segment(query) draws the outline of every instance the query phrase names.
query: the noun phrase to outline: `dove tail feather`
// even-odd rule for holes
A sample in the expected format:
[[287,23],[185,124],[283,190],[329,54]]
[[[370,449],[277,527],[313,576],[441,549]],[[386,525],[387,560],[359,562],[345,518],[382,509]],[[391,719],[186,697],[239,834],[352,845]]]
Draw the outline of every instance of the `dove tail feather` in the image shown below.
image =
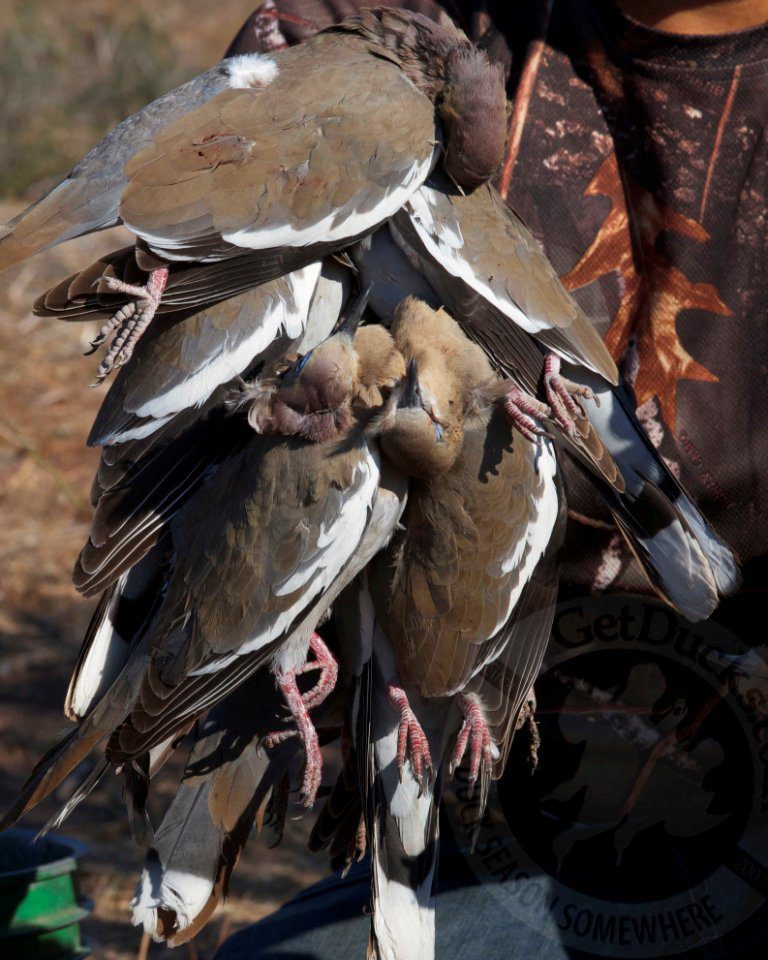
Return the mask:
[[374,743],[374,768],[372,772],[372,815],[368,830],[371,856],[373,910],[368,955],[371,960],[433,960],[435,940],[435,894],[439,837],[439,820],[438,813],[441,779],[440,773],[436,781],[426,785],[419,797],[419,787],[407,765],[400,783],[394,761],[397,745],[397,725],[390,734]]
[[715,610],[721,596],[730,596],[742,583],[738,560],[732,550],[714,531],[649,439],[635,415],[633,400],[627,387],[608,388],[596,378],[579,371],[576,379],[592,387],[599,401],[584,400],[590,420],[619,467],[627,486],[623,494],[607,491],[606,499],[621,530],[645,571],[660,593],[687,618],[695,622],[706,618]]
[[192,939],[212,916],[220,900],[227,894],[230,878],[255,823],[260,830],[269,796],[289,767],[300,745],[296,738],[288,739],[267,753],[243,727],[242,708],[251,692],[250,707],[257,701],[252,692],[264,678],[258,677],[221,703],[202,727],[186,765],[183,780],[157,831],[132,903],[133,924],[142,927],[154,940],[176,946]]
[[74,810],[93,790],[110,767],[110,761],[104,756],[96,763],[69,798],[62,809],[50,819],[38,833],[38,837],[42,836],[51,831],[58,829]]
[[713,530],[685,491],[681,489],[676,504],[681,517],[701,546],[712,570],[719,594],[724,597],[730,596],[737,591],[742,581],[737,559],[732,549]]
[[334,868],[341,866],[346,872],[354,862],[360,862],[366,851],[366,839],[359,779],[359,771],[356,751],[350,747],[334,786],[315,822],[308,843],[309,850],[315,854],[327,850]]
[[400,779],[396,761],[398,742],[399,717],[392,707],[386,693],[388,680],[393,676],[394,660],[386,637],[378,629],[374,640],[373,677],[370,692],[370,747],[367,752],[366,790],[367,834],[371,853],[372,911],[368,956],[372,960],[433,960],[435,945],[435,901],[439,838],[439,811],[451,699],[425,700],[409,687],[407,692],[410,705],[422,726],[437,768],[434,779],[426,777],[421,789],[407,760]]
[[700,543],[680,517],[672,502],[657,488],[649,483],[635,500],[614,506],[612,510],[616,522],[630,548],[658,593],[690,621],[697,622],[706,618],[716,609],[719,601],[717,586],[710,563]]
[[[140,925],[157,941],[176,946],[191,940],[209,920],[221,899],[226,895],[230,879],[254,824],[260,822],[274,781],[269,760],[254,751],[254,757],[208,777],[196,786],[182,785],[157,832],[154,847],[149,850],[132,905],[133,925]],[[215,810],[223,795],[228,798],[229,808],[220,819]]]
[[213,775],[193,786],[183,782],[155,835],[154,845],[148,853],[132,905],[133,925],[139,925],[158,942],[166,941],[175,945],[185,942],[194,936],[214,912],[253,825],[257,783],[249,793],[249,801],[229,830],[215,821],[211,810],[212,798],[218,789],[231,789],[231,775],[223,777]]
[[12,826],[26,813],[51,794],[88,755],[107,734],[87,721],[79,727],[68,734],[41,758],[27,781],[22,788],[16,800],[0,822],[0,831]]
[[123,797],[127,808],[129,824],[134,840],[138,847],[147,848],[154,842],[154,836],[146,806],[149,795],[150,781],[149,767],[150,761],[149,754],[144,754],[139,757],[128,761],[122,766],[123,786]]
[[[134,662],[127,665],[121,675],[85,719],[47,752],[39,761],[10,809],[0,822],[0,831],[12,826],[23,815],[51,794],[99,744],[105,741],[130,711],[130,706],[134,699],[146,664],[144,658],[138,656]],[[78,788],[77,793],[89,782],[87,777],[85,783]]]

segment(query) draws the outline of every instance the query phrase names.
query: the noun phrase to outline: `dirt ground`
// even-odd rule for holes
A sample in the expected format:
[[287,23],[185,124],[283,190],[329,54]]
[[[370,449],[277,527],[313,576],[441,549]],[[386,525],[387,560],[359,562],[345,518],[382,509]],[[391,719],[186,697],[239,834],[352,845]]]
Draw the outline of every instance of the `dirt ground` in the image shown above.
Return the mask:
[[[94,332],[91,325],[58,323],[32,317],[30,309],[34,296],[105,251],[124,245],[128,235],[118,230],[77,241],[43,255],[3,275],[0,281],[0,808],[6,808],[39,755],[68,727],[61,710],[69,675],[94,604],[79,597],[70,583],[71,568],[87,533],[90,512],[88,494],[98,452],[85,448],[85,438],[105,389],[89,389],[97,361],[82,356]],[[62,831],[85,841],[89,852],[82,865],[83,887],[95,905],[85,930],[97,959],[112,960],[166,955],[165,948],[153,944],[143,954],[141,932],[131,926],[128,908],[143,856],[130,839],[117,782],[112,778],[78,809]],[[327,861],[311,856],[305,849],[310,821],[289,819],[285,840],[275,852],[253,838],[236,871],[230,898],[192,948],[178,949],[173,956],[211,957],[220,939],[272,911],[295,892],[327,873]],[[130,6],[164,37],[164,48],[174,51],[174,71],[191,76],[215,60],[252,6],[251,0],[229,0],[225,10],[195,0],[159,5],[141,1]],[[10,0],[0,0],[0,41],[20,46],[23,24],[10,18],[29,14],[30,6]],[[104,0],[84,0],[61,9],[72,14],[67,29],[110,21]],[[57,86],[67,63],[45,60],[46,87],[55,109]],[[57,806],[52,801],[34,812],[24,825],[41,826]],[[19,200],[0,202],[0,222],[5,222],[24,206]],[[54,36],[59,29],[55,7],[47,6],[47,20],[37,22]],[[40,187],[24,187],[24,200],[33,199]],[[57,114],[63,128],[68,120],[63,105]],[[165,783],[166,797],[174,787],[172,776]],[[4,117],[4,135],[13,120]]]

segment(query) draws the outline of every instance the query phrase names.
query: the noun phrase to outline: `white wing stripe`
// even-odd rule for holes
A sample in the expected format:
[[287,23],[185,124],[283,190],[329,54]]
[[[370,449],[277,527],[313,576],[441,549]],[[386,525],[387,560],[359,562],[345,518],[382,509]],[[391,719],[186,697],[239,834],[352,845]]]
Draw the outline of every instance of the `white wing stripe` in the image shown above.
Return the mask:
[[[367,232],[396,213],[431,172],[439,152],[437,146],[425,160],[413,165],[398,185],[388,191],[372,209],[360,212],[355,208],[362,198],[357,196],[342,208],[337,208],[321,219],[309,224],[277,223],[262,227],[248,228],[221,235],[224,241],[237,247],[256,250],[270,250],[286,246],[301,247],[316,243],[336,243]],[[190,242],[188,236],[175,240],[137,229],[126,221],[126,225],[145,240],[153,252],[168,259],[188,259],[188,253],[178,257],[173,254],[174,249],[188,250]],[[208,258],[201,258],[202,262],[219,259],[216,254]]]
[[[547,322],[535,320],[522,311],[518,305],[508,296],[500,295],[500,291],[490,288],[487,278],[478,275],[464,254],[464,242],[457,221],[453,226],[435,216],[440,204],[441,195],[430,187],[423,185],[411,195],[404,209],[430,255],[450,274],[461,279],[509,318],[527,332],[533,334],[551,328]],[[400,247],[405,248],[403,239],[392,223],[391,228],[393,236]]]
[[317,596],[323,594],[330,586],[354,553],[365,532],[379,485],[380,471],[377,453],[369,449],[364,460],[358,465],[350,488],[343,493],[341,510],[333,523],[327,528],[323,527],[319,535],[315,554],[291,573],[288,579],[274,585],[272,592],[277,596],[285,596],[299,590],[299,597],[289,608],[278,615],[266,631],[254,637],[232,654],[215,660],[193,671],[194,676],[216,673],[240,656],[251,653],[264,647],[285,633]]
[[261,317],[253,317],[253,330],[239,340],[223,335],[217,352],[180,383],[154,397],[134,411],[137,417],[151,417],[159,419],[171,415],[189,407],[202,405],[217,387],[241,373],[283,332],[294,341],[303,335],[311,300],[320,274],[321,264],[316,262],[309,266],[288,275],[284,279],[291,287],[293,303],[279,295],[274,296],[266,313]]

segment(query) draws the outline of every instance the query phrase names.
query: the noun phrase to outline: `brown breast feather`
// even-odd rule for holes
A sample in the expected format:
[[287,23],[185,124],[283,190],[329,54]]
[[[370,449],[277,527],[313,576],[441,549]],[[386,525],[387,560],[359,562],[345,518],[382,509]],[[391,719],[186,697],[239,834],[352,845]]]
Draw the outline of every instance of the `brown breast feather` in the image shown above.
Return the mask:
[[468,430],[458,463],[450,472],[429,482],[413,483],[404,521],[405,531],[375,565],[375,594],[385,630],[396,648],[402,680],[416,684],[423,696],[439,696],[462,686],[473,671],[487,641],[492,638],[520,572],[515,568],[504,574],[500,565],[516,545],[532,515],[532,500],[540,483],[535,472],[533,446],[516,435],[510,444],[510,431],[501,413],[494,414],[486,440],[486,428]]

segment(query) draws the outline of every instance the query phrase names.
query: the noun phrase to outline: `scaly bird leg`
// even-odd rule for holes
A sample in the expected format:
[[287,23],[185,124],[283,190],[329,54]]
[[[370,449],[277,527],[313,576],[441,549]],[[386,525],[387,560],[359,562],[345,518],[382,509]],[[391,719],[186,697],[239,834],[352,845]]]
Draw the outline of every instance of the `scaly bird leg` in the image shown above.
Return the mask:
[[562,376],[560,372],[561,360],[556,354],[550,352],[545,356],[544,374],[543,381],[547,400],[551,407],[555,419],[566,432],[572,433],[575,427],[574,419],[584,417],[584,411],[574,398],[595,399],[592,390],[587,386],[576,383]]
[[317,734],[296,681],[296,670],[292,669],[283,674],[276,674],[276,680],[288,706],[296,726],[296,730],[286,730],[268,734],[262,741],[267,748],[271,747],[291,736],[298,735],[304,746],[305,760],[301,791],[302,804],[310,809],[314,804],[321,781],[322,767],[322,757]]
[[390,703],[399,714],[400,718],[398,732],[396,761],[401,782],[406,755],[410,761],[413,774],[420,787],[420,795],[423,789],[425,775],[430,778],[433,767],[427,738],[409,703],[407,696],[403,688],[391,681],[387,686],[387,697]]
[[462,726],[457,738],[450,765],[450,774],[462,763],[468,744],[470,748],[469,784],[468,793],[470,799],[482,765],[489,777],[492,773],[494,754],[494,749],[489,727],[480,704],[474,697],[461,694],[459,698],[459,704],[464,718]]
[[112,277],[101,277],[97,282],[104,282],[111,293],[117,293],[134,298],[120,309],[101,329],[91,345],[92,352],[100,346],[114,333],[114,338],[106,354],[97,369],[95,386],[99,384],[117,367],[124,365],[131,357],[136,345],[154,317],[160,304],[169,276],[168,268],[162,267],[150,272],[146,285],[140,286],[129,284]]
[[547,436],[548,432],[535,421],[542,420],[551,416],[551,411],[549,407],[532,396],[526,393],[516,386],[512,386],[504,396],[504,409],[513,427],[523,436],[534,444],[538,436]]
[[308,661],[296,670],[296,674],[302,674],[317,669],[321,672],[319,678],[315,686],[303,694],[303,701],[307,709],[312,709],[320,705],[335,688],[338,677],[338,662],[318,633],[313,633],[310,643],[310,648],[316,658],[312,661]]

